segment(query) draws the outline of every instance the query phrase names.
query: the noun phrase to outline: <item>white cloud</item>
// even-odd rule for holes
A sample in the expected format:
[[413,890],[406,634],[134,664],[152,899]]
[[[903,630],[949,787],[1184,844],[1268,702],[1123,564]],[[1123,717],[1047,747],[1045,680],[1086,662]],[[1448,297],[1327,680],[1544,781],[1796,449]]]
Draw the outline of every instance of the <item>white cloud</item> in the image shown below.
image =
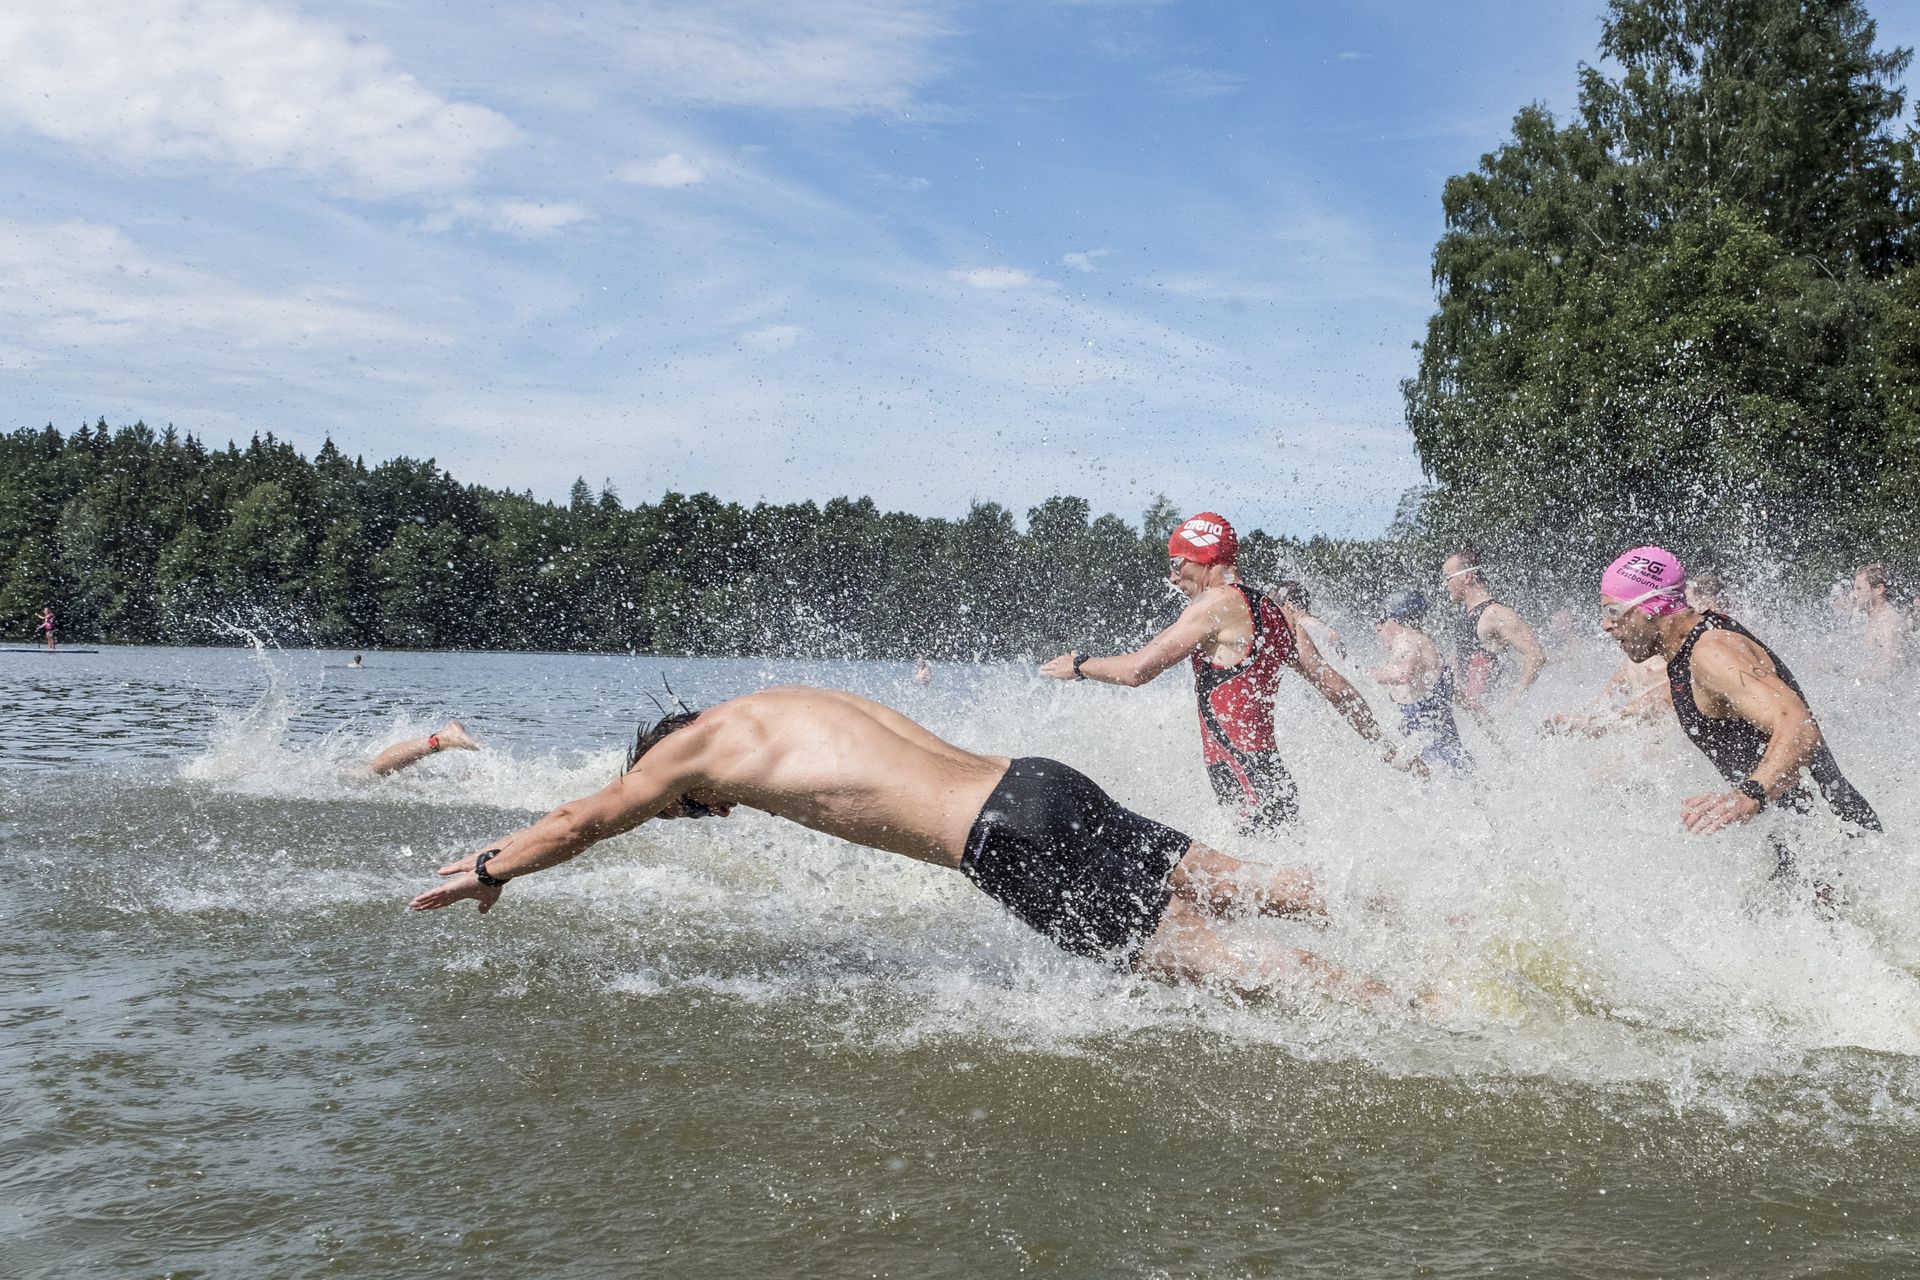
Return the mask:
[[453,201],[423,220],[422,226],[431,231],[443,231],[461,223],[470,223],[496,231],[530,237],[540,237],[592,216],[590,211],[578,205],[565,202],[544,202],[512,199],[496,200],[463,199]]
[[739,340],[744,346],[764,350],[784,350],[795,346],[804,332],[801,327],[790,324],[774,324],[742,333]]
[[677,151],[652,162],[635,162],[621,168],[616,176],[622,181],[638,185],[662,188],[677,188],[695,185],[705,181],[707,176],[706,171]]
[[83,347],[120,347],[155,340],[177,341],[195,333],[241,348],[307,348],[422,339],[427,336],[357,302],[341,290],[320,287],[278,292],[249,287],[206,272],[148,257],[116,228],[78,221],[51,225],[0,222],[0,316],[7,330],[42,351]]
[[1076,271],[1084,273],[1093,273],[1099,271],[1098,260],[1108,255],[1110,250],[1101,248],[1082,251],[1066,252],[1060,260],[1062,264]]
[[800,6],[788,0],[641,0],[625,7],[621,51],[654,96],[703,105],[817,109],[855,113],[897,113],[911,105],[914,87],[939,71],[930,48],[951,29],[937,6],[924,0],[819,0]]
[[919,193],[928,190],[932,185],[929,179],[921,176],[910,176],[884,173],[877,176],[876,181],[879,185],[911,193]]
[[1205,99],[1229,95],[1239,91],[1246,85],[1246,77],[1226,71],[1181,65],[1155,72],[1150,78],[1161,90],[1174,97],[1194,99]]
[[949,277],[978,289],[994,291],[1031,288],[1045,283],[1024,269],[997,267],[949,271]]
[[575,204],[557,201],[546,202],[508,199],[492,202],[493,227],[528,235],[542,235],[590,217],[589,210]]
[[143,168],[186,162],[298,173],[344,194],[380,199],[457,190],[468,183],[485,156],[522,136],[508,119],[478,104],[450,101],[393,67],[385,47],[356,41],[340,28],[255,0],[91,0],[84,4],[13,4],[0,10],[0,121]]

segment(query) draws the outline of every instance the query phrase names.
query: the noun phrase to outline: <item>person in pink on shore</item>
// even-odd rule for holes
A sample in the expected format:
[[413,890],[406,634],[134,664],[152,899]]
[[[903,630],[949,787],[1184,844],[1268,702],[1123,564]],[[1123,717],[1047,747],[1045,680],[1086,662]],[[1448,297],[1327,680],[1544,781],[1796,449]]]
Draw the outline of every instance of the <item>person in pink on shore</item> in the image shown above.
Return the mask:
[[43,633],[46,647],[50,653],[56,649],[55,629],[55,615],[50,607],[44,607],[39,616],[39,624],[36,629]]

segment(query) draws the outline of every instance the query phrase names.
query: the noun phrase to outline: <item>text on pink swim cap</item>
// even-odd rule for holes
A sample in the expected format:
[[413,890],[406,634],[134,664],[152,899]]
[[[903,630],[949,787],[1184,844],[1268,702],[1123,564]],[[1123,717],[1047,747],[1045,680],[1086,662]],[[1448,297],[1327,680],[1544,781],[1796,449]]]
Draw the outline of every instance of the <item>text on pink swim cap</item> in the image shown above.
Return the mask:
[[1611,599],[1632,602],[1650,615],[1659,616],[1676,612],[1685,607],[1684,592],[1685,576],[1683,566],[1677,557],[1661,547],[1649,545],[1629,551],[1614,560],[1602,576],[1601,594]]

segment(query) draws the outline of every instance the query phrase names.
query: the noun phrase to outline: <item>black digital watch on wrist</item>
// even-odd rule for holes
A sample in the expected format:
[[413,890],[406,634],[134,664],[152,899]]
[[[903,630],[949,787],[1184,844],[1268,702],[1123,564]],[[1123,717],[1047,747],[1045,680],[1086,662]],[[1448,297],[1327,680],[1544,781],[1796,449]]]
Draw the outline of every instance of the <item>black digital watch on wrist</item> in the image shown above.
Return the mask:
[[1765,786],[1753,778],[1749,777],[1737,784],[1735,789],[1740,793],[1757,802],[1761,809],[1765,808],[1768,802],[1767,792]]
[[486,850],[476,858],[473,871],[482,885],[490,887],[501,887],[507,884],[510,878],[503,878],[490,875],[485,869],[487,863],[501,851],[497,849]]
[[1072,661],[1072,669],[1075,680],[1084,680],[1088,679],[1081,670],[1082,665],[1089,660],[1092,655],[1077,653]]

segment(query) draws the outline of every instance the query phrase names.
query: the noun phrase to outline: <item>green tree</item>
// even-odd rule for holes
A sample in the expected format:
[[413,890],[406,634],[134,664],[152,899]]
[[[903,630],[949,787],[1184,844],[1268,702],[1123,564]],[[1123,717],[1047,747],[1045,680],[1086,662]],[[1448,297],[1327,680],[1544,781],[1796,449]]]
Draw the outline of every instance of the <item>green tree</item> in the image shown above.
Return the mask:
[[303,584],[308,545],[289,492],[278,480],[262,480],[250,487],[234,506],[214,553],[215,581],[220,594],[230,601],[260,607],[270,607],[283,603]]
[[1907,51],[1875,52],[1872,21],[1854,0],[1614,0],[1600,49],[1622,69],[1618,78],[1583,68],[1579,117],[1564,128],[1536,106],[1518,113],[1510,140],[1444,189],[1445,232],[1433,253],[1438,303],[1405,394],[1408,422],[1434,488],[1414,512],[1422,535],[1445,541],[1472,536],[1583,565],[1625,536],[1767,541],[1797,551],[1861,534],[1887,484],[1889,366],[1874,345],[1890,336],[1888,275],[1915,251],[1915,211],[1900,176],[1912,170],[1912,136],[1895,133]]

